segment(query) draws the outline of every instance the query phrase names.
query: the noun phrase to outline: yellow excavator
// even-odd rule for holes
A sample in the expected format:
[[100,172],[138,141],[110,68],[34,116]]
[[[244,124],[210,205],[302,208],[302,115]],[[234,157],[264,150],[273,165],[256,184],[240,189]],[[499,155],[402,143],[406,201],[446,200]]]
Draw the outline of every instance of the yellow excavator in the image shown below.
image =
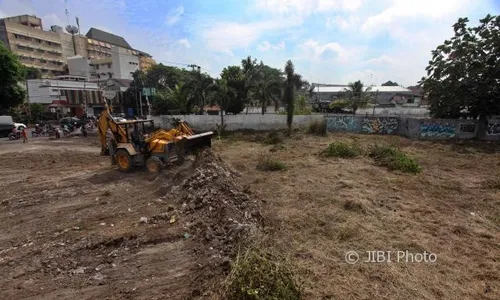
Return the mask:
[[[207,132],[198,134],[194,134],[193,130],[183,121],[178,121],[175,128],[168,130],[159,129],[151,134],[146,134],[146,124],[149,123],[150,128],[155,126],[153,120],[135,120],[120,122],[116,122],[112,115],[110,107],[106,105],[98,120],[98,134],[101,147],[101,155],[107,155],[111,156],[113,165],[117,165],[120,171],[127,172],[138,166],[146,166],[147,170],[152,173],[157,173],[171,162],[182,163],[185,155],[190,153],[199,148],[206,147],[211,147],[211,139],[214,132]],[[109,129],[113,137],[108,139],[107,135]]]

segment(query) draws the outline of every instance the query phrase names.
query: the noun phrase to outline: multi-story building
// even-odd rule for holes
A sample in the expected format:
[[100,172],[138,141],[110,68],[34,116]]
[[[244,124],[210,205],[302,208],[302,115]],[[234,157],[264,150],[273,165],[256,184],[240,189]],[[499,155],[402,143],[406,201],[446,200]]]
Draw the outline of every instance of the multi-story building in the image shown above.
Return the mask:
[[132,80],[133,78],[132,74],[139,69],[139,58],[126,49],[116,46],[112,46],[110,53],[111,53],[111,57],[100,58],[89,60],[85,57],[80,56],[68,57],[68,67],[70,75],[84,76],[92,80],[95,79],[107,79],[111,78],[126,79]]
[[0,19],[0,40],[14,53],[18,55],[25,66],[32,67],[40,69],[43,75],[60,75],[65,73],[64,65],[67,63],[63,54],[60,33],[52,31],[44,31],[42,25],[42,20],[34,16],[22,15],[22,16]]
[[[140,69],[146,69],[155,63],[149,54],[133,49],[124,38],[92,27],[85,36],[78,34],[68,34],[59,26],[51,26],[51,30],[47,31],[43,28],[41,19],[35,16],[22,15],[8,18],[0,19],[0,40],[13,52],[19,56],[24,65],[40,69],[43,77],[52,77],[68,73],[67,58],[77,56],[85,57],[90,61],[109,58],[116,64],[120,66],[119,72],[111,71],[114,77],[120,76],[128,78],[130,70]],[[113,52],[118,53],[119,57],[134,57],[134,59],[112,59]]]

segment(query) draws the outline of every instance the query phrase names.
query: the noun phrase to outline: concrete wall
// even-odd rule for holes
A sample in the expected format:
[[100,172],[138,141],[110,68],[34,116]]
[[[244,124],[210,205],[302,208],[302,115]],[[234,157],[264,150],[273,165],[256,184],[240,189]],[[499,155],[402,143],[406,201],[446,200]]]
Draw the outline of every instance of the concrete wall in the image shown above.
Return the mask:
[[[451,139],[472,139],[477,137],[488,140],[500,140],[500,118],[489,119],[485,137],[480,134],[478,125],[476,120],[421,119],[415,118],[363,116],[359,115],[328,115],[314,114],[312,115],[298,115],[294,116],[293,124],[294,128],[303,128],[308,126],[311,122],[325,119],[328,132],[346,132],[366,134],[399,135],[414,139],[438,140]],[[286,115],[272,114],[240,114],[238,115],[224,115],[224,122],[228,131],[241,130],[271,130],[286,129]],[[212,131],[216,129],[216,125],[221,123],[220,115],[178,115],[174,116],[150,116],[154,121],[156,126],[164,128],[171,128],[170,122],[174,117],[186,121],[195,131]]]
[[326,117],[327,130],[331,132],[347,132],[371,134],[391,134],[405,136],[409,138],[434,140],[453,139],[470,139],[478,137],[489,140],[500,140],[500,119],[490,119],[487,128],[486,137],[481,137],[478,124],[476,120],[458,120],[436,119],[424,119],[397,117],[373,117],[341,115],[330,115]]
[[[228,131],[241,130],[269,130],[286,129],[286,115],[268,114],[264,115],[254,114],[241,114],[237,115],[224,115],[224,122]],[[190,127],[197,131],[212,131],[216,129],[216,125],[221,123],[220,115],[179,115],[177,116],[154,116],[152,117],[155,122],[155,125],[163,128],[167,128],[171,127],[169,120],[176,118],[182,119],[188,123]],[[293,121],[294,127],[303,127],[308,126],[313,120],[323,120],[324,116],[322,115],[295,115]]]

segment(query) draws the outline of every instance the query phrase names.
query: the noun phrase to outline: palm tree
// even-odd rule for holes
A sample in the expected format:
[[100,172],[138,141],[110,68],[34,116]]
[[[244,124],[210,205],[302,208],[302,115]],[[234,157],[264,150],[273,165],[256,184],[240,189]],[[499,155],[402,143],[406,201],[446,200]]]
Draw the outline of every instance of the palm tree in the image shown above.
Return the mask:
[[255,84],[260,77],[261,73],[257,64],[257,60],[251,58],[253,57],[249,56],[241,61],[242,69],[244,75],[245,81],[245,92],[244,99],[245,97],[246,114],[248,114],[248,110],[250,106],[253,106],[253,102],[248,92]]
[[190,108],[190,103],[188,102],[188,98],[189,92],[187,87],[184,83],[180,82],[180,83],[176,84],[174,89],[167,88],[167,97],[171,105],[179,109],[181,113],[189,113],[191,109]]
[[263,116],[267,112],[267,105],[274,104],[276,110],[278,110],[280,102],[280,97],[282,92],[281,88],[281,84],[279,79],[271,77],[262,70],[257,81],[253,82],[249,92],[249,96],[254,99],[258,100],[261,106],[261,112]]
[[200,113],[203,113],[203,108],[207,103],[207,97],[211,90],[211,86],[214,84],[214,80],[206,74],[193,71],[191,78],[186,84],[186,88],[190,89],[189,98],[189,103],[192,105],[197,105],[201,107]]
[[210,86],[210,90],[214,92],[214,97],[212,97],[212,104],[216,103],[220,106],[221,125],[222,131],[224,128],[224,113],[227,108],[230,104],[230,102],[237,98],[237,90],[229,86],[226,79],[217,79],[214,85]]
[[355,115],[357,110],[359,108],[365,107],[370,100],[371,96],[369,92],[371,88],[369,87],[365,89],[363,83],[359,80],[352,83],[349,83],[347,88],[344,89],[345,96],[349,103],[349,106],[352,110]]

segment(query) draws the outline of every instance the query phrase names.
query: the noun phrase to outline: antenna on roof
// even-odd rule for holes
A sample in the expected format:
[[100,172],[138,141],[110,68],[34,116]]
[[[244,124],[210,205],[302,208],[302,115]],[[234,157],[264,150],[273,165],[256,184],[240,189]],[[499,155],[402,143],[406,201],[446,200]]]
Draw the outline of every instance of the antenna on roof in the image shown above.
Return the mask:
[[67,0],[65,0],[65,13],[67,21],[67,22],[68,27],[70,25],[69,18],[69,13],[67,7]]

